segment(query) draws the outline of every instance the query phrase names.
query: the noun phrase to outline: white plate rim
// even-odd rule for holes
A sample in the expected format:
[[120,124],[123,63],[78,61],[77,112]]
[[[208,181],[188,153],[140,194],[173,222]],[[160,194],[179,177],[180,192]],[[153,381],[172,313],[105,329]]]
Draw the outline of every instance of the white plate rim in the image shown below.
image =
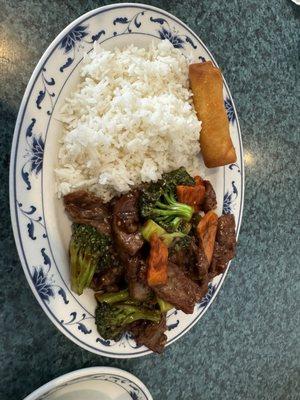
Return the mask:
[[[80,16],[62,30],[51,43],[43,54],[36,66],[27,85],[20,107],[17,118],[13,137],[10,164],[9,190],[10,198],[10,209],[12,225],[15,241],[21,263],[27,280],[37,300],[48,317],[60,331],[76,344],[89,351],[112,358],[133,358],[145,355],[152,354],[150,350],[132,354],[121,354],[105,353],[100,351],[96,351],[79,339],[75,337],[67,330],[63,330],[61,326],[38,294],[33,284],[31,277],[26,268],[26,261],[23,255],[21,240],[19,236],[15,212],[14,210],[15,206],[14,187],[13,183],[14,177],[14,165],[16,149],[16,143],[18,139],[18,133],[20,129],[21,120],[26,107],[26,103],[33,83],[37,77],[38,72],[46,61],[50,53],[70,30],[80,23],[97,13],[117,8],[134,7],[134,8],[143,7],[150,10],[155,11],[173,19],[181,25],[200,42],[216,66],[218,65],[213,56],[206,46],[194,31],[191,30],[187,25],[174,15],[160,8],[141,3],[118,3],[94,9]],[[240,206],[239,219],[236,232],[238,239],[242,219],[244,202],[245,178],[243,156],[243,149],[240,126],[236,109],[231,93],[223,75],[223,82],[230,97],[235,115],[240,146],[239,150],[241,161],[239,168],[241,169]],[[191,329],[205,313],[214,300],[222,285],[230,267],[230,262],[228,267],[223,274],[209,303],[199,315],[181,332],[174,338],[167,342],[167,346],[177,340]]]

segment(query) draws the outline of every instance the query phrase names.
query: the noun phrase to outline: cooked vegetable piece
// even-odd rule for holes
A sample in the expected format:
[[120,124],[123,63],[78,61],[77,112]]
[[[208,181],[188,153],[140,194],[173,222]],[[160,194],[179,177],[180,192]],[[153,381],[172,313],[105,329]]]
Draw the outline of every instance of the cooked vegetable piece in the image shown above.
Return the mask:
[[174,232],[172,233],[166,233],[160,236],[165,245],[166,244],[168,248],[172,243],[175,238],[182,238],[186,237],[186,234],[182,232]]
[[113,303],[101,302],[96,309],[96,314],[95,316],[97,328],[100,335],[105,339],[119,340],[123,333],[127,331],[130,325],[134,322],[140,320],[146,320],[159,323],[161,318],[161,313],[156,310],[151,310],[134,305],[123,303]]
[[197,232],[198,236],[202,243],[203,248],[209,264],[211,263],[213,253],[218,224],[218,217],[213,211],[209,211],[200,221],[197,227]]
[[148,263],[147,279],[149,287],[165,284],[167,281],[168,256],[168,248],[158,236],[157,234],[152,234],[150,242],[150,251]]
[[172,191],[175,191],[177,185],[192,185],[196,184],[192,176],[190,176],[184,167],[180,167],[179,169],[163,174],[162,179],[164,182],[165,180],[165,185],[169,187],[167,188]]
[[180,224],[178,226],[177,231],[178,231],[186,235],[188,235],[190,232],[192,228],[192,220],[190,221],[181,220]]
[[205,195],[205,186],[201,184],[193,186],[185,186],[181,185],[177,186],[177,195],[179,202],[189,205],[193,207],[195,211],[199,211],[200,209],[200,205],[203,203]]
[[165,229],[164,229],[160,226],[154,221],[150,219],[146,221],[146,222],[141,229],[141,232],[143,237],[146,241],[150,242],[151,237],[154,233],[160,236],[166,233]]
[[163,313],[165,313],[174,308],[174,306],[168,302],[164,300],[157,297],[157,301],[160,308],[160,311]]
[[152,217],[152,211],[155,206],[156,202],[160,200],[164,193],[170,193],[175,194],[177,185],[194,185],[195,183],[194,179],[188,174],[184,167],[180,167],[180,168],[171,172],[163,174],[160,180],[156,182],[152,182],[144,188],[142,190],[139,203],[141,216],[147,219]]
[[174,238],[181,237],[185,237],[186,235],[185,233],[181,232],[175,232],[169,233],[155,222],[152,220],[148,220],[144,225],[141,230],[142,235],[144,239],[150,242],[151,237],[153,234],[157,234],[163,241],[168,247],[170,246],[174,239]]
[[[216,206],[216,197],[212,185],[198,176],[192,178],[183,167],[175,171],[164,175],[160,181],[144,185],[141,189],[135,189],[128,193],[112,200],[109,204],[103,205],[95,196],[83,191],[65,197],[66,209],[73,220],[80,217],[88,223],[74,224],[70,247],[71,284],[73,290],[80,295],[87,286],[96,290],[95,297],[98,303],[96,311],[96,323],[99,332],[104,339],[118,340],[125,331],[133,332],[138,345],[144,345],[156,352],[162,352],[167,339],[164,333],[166,329],[166,313],[174,307],[186,313],[193,313],[194,305],[207,293],[209,280],[223,271],[235,252],[235,224],[233,215],[226,215],[219,218],[210,210]],[[197,212],[201,209],[208,212],[203,217]],[[112,235],[103,234],[103,230]],[[104,229],[105,224],[110,225]]]
[[109,267],[110,263],[110,257],[108,251],[108,249],[111,243],[110,237],[101,233],[95,228],[89,225],[73,224],[73,231],[69,247],[70,257],[71,283],[71,289],[79,295],[81,295],[84,289],[89,286],[97,269],[101,268],[105,269]]
[[199,176],[196,176],[194,177],[195,185],[203,185],[204,183],[203,179]]
[[127,289],[114,293],[104,293],[106,294],[95,293],[95,297],[98,302],[100,303],[104,302],[109,304],[113,304],[125,301],[129,299],[129,293],[128,289]]
[[200,205],[204,202],[205,196],[205,186],[204,182],[200,176],[194,176],[195,186],[178,185],[176,189],[178,201],[183,202],[181,203],[187,204],[193,207],[196,213],[200,210]]
[[152,218],[164,228],[168,231],[172,232],[177,230],[180,225],[182,221],[190,221],[194,212],[193,207],[182,203],[177,202],[173,194],[171,193],[164,193],[162,199],[155,203],[155,208],[152,209]]

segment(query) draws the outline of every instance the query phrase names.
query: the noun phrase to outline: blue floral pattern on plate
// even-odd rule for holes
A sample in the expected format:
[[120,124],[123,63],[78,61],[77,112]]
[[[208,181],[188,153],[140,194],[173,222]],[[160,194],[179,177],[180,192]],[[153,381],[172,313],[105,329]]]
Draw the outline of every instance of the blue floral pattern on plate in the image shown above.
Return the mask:
[[51,259],[46,252],[46,248],[42,248],[40,252],[42,256],[43,260],[43,266],[35,267],[34,265],[32,268],[31,277],[32,281],[37,293],[44,302],[50,303],[51,298],[55,299],[55,290],[57,293],[63,300],[64,304],[68,304],[69,302],[65,291],[62,286],[56,284],[53,280],[50,274],[51,268]]
[[44,141],[41,135],[33,134],[33,129],[36,122],[36,118],[32,118],[30,123],[26,130],[26,142],[27,144],[26,149],[26,153],[24,157],[26,161],[23,165],[21,171],[21,176],[23,180],[26,185],[27,190],[31,189],[30,176],[33,171],[37,176],[42,169],[43,164],[44,146]]
[[177,48],[183,48],[184,41],[178,36],[170,31],[169,31],[164,28],[162,28],[162,29],[158,31],[162,40],[169,40],[174,47]]
[[49,297],[54,297],[54,293],[51,286],[49,283],[42,267],[36,268],[38,267],[33,267],[33,271],[32,280],[37,292],[42,299],[43,300],[49,302]]
[[67,53],[76,46],[76,43],[81,41],[84,37],[88,36],[88,32],[86,32],[87,28],[87,26],[79,25],[71,29],[67,35],[62,39],[60,47],[63,49],[65,53]]
[[141,26],[140,17],[144,15],[145,13],[146,12],[142,11],[137,13],[131,18],[125,17],[118,17],[113,20],[113,25],[121,24],[126,25],[124,30],[120,32],[114,31],[113,34],[115,36],[126,33],[132,33],[135,26],[138,30]]
[[[149,350],[137,345],[129,334],[124,335],[120,342],[105,340],[98,335],[94,321],[94,303],[84,302],[69,289],[66,250],[61,243],[53,240],[61,234],[54,229],[62,223],[66,223],[56,216],[55,206],[53,190],[54,183],[50,178],[54,164],[55,150],[54,142],[59,136],[59,114],[57,103],[66,95],[69,82],[78,77],[78,67],[84,54],[93,48],[93,42],[116,47],[120,43],[135,43],[137,39],[146,46],[153,40],[168,40],[176,48],[187,55],[192,54],[195,60],[202,62],[206,60],[214,60],[205,46],[193,32],[173,16],[161,10],[148,6],[120,4],[93,11],[88,16],[83,16],[69,26],[67,32],[58,36],[42,58],[31,82],[30,93],[23,101],[18,118],[12,152],[12,172],[10,176],[12,221],[18,249],[26,277],[34,288],[34,292],[44,310],[58,328],[74,341],[83,347],[98,354],[114,357],[135,357],[149,353]],[[229,121],[232,138],[238,154],[238,162],[225,167],[219,173],[224,186],[218,186],[217,191],[223,199],[223,213],[233,212],[239,230],[243,201],[243,170],[242,147],[238,122],[229,90],[225,82],[224,100]],[[218,276],[209,288],[207,295],[200,301],[192,315],[186,315],[179,311],[170,312],[167,319],[168,331],[168,344],[172,343],[190,329],[201,317],[222,283],[224,276]],[[66,225],[61,229],[68,231],[70,227]],[[86,308],[85,304],[90,304],[90,308]]]
[[227,97],[224,102],[225,107],[227,114],[227,115],[229,122],[233,124],[235,122],[236,118],[234,109],[233,104],[230,98]]
[[225,193],[223,201],[223,214],[228,214],[233,213],[235,204],[236,199],[237,201],[238,195],[238,190],[234,181],[232,181],[231,184],[232,188]]
[[37,136],[39,137],[33,137],[31,145],[31,156],[30,160],[31,164],[31,172],[35,172],[37,174],[41,171],[43,163],[44,143],[44,142],[41,136]]
[[217,289],[217,285],[214,285],[213,282],[210,282],[208,286],[208,291],[207,293],[201,300],[198,304],[198,308],[200,308],[207,307],[210,302],[212,299]]

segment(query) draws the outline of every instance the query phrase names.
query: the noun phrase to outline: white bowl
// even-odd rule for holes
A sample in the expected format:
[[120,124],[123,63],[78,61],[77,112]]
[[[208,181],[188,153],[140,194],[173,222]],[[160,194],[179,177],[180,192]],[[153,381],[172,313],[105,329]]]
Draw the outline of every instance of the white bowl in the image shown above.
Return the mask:
[[120,369],[107,367],[92,367],[75,371],[61,376],[49,382],[38,389],[23,400],[152,400],[152,397],[145,385],[137,378],[133,375]]

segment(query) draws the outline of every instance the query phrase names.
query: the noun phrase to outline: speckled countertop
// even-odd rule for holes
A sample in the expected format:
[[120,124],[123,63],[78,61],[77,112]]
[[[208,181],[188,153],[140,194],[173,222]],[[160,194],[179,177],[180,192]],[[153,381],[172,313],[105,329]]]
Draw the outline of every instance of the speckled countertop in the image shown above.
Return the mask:
[[36,63],[53,38],[70,22],[83,13],[110,2],[73,0],[67,1],[24,1],[0,0],[0,174],[2,183],[0,189],[0,269],[0,400],[21,399],[39,386],[62,374],[79,368],[100,365],[120,367],[133,373],[145,382],[156,400],[266,399],[275,400],[299,399],[300,385],[299,260],[299,154],[299,102],[296,97],[296,76],[299,71],[299,21],[300,9],[289,0],[268,1],[264,0],[193,0],[180,2],[176,0],[149,1],[148,3],[166,9],[183,20],[198,34],[211,50],[222,68],[237,105],[244,143],[246,175],[245,206],[237,256],[216,300],[200,322],[187,335],[176,342],[160,357],[154,355],[132,360],[114,360],[96,356],[76,346],[54,327],[37,303],[26,281],[17,254],[11,229],[8,200],[8,174],[10,151],[15,121],[24,90]]

